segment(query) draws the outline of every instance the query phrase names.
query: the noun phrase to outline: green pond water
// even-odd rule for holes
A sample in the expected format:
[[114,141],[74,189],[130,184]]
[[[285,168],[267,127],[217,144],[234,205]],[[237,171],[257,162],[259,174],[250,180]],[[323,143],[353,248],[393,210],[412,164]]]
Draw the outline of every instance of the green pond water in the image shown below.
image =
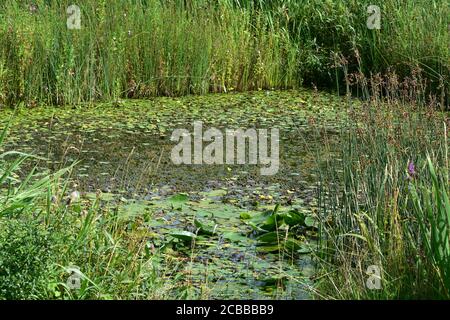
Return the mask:
[[[80,191],[83,199],[88,200],[101,192],[104,207],[116,210],[123,220],[145,219],[149,255],[156,251],[173,258],[170,267],[166,259],[161,260],[160,276],[173,280],[176,275],[179,288],[174,291],[174,299],[185,291],[187,297],[263,299],[267,298],[308,299],[314,268],[311,253],[318,239],[315,218],[317,178],[315,173],[324,145],[320,130],[333,138],[333,143],[339,144],[339,129],[346,117],[345,104],[340,98],[327,94],[308,91],[271,92],[262,91],[242,94],[227,94],[173,98],[165,97],[148,100],[128,100],[91,106],[61,107],[43,107],[14,111],[0,110],[0,127],[11,121],[11,127],[5,149],[13,149],[41,156],[46,159],[33,162],[24,172],[36,165],[42,172],[53,171],[79,161],[71,177],[70,188]],[[169,154],[176,143],[169,139],[175,128],[186,128],[191,132],[195,120],[203,122],[204,131],[212,126],[222,130],[226,128],[278,128],[280,132],[280,170],[274,176],[261,176],[257,165],[173,165]],[[284,227],[277,231],[271,224],[274,217],[282,219]],[[280,237],[285,240],[281,250]]]

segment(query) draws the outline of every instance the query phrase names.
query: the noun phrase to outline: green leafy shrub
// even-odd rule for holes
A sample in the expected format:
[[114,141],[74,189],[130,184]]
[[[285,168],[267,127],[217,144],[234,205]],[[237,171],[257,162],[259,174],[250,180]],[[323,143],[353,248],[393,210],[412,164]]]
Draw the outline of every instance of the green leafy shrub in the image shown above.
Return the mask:
[[52,240],[47,230],[38,222],[28,219],[0,219],[0,299],[28,299],[37,298],[45,292],[48,274],[52,256]]

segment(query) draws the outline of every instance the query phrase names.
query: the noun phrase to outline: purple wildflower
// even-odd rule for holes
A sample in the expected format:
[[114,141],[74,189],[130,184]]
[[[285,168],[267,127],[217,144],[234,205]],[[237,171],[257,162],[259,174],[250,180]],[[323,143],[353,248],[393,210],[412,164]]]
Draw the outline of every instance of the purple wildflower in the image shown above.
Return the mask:
[[414,178],[414,177],[416,174],[415,166],[413,162],[411,160],[408,165],[408,174],[409,178]]

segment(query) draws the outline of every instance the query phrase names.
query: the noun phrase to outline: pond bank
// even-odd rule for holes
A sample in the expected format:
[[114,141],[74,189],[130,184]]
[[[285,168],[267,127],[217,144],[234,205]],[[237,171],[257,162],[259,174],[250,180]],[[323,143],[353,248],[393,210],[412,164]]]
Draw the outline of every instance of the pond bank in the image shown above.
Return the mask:
[[[39,108],[31,110],[19,110],[12,120],[6,149],[33,153],[47,159],[33,162],[24,172],[35,165],[43,171],[52,172],[79,160],[70,179],[69,190],[79,190],[83,204],[100,199],[102,210],[116,212],[118,218],[132,225],[139,219],[144,223],[137,229],[130,228],[130,234],[145,234],[146,246],[150,252],[160,255],[159,268],[160,275],[171,280],[178,279],[170,296],[179,297],[182,291],[189,297],[224,298],[269,298],[302,299],[310,297],[309,288],[312,284],[313,265],[309,254],[313,249],[317,235],[314,217],[316,210],[316,171],[322,143],[320,130],[324,130],[338,142],[339,136],[335,135],[346,118],[346,105],[339,97],[310,91],[265,91],[245,93],[122,101],[117,103],[73,108]],[[275,176],[261,176],[257,165],[174,165],[170,158],[170,151],[175,144],[169,137],[175,128],[191,129],[194,121],[203,121],[205,127],[230,128],[278,128],[280,132],[280,170]],[[2,125],[11,115],[12,111],[2,111]],[[278,223],[287,228],[278,230]]]

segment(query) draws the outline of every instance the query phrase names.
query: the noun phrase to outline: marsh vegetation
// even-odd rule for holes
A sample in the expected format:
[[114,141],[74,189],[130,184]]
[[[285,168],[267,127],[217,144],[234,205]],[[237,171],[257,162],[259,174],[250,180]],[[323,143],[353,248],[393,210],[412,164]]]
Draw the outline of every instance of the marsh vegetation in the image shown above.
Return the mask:
[[[382,29],[368,29],[368,1],[237,1],[160,1],[156,0],[84,1],[80,4],[81,30],[66,27],[68,0],[3,1],[0,5],[0,299],[379,299],[450,298],[449,102],[450,51],[449,6],[448,1],[384,1],[378,4],[382,13]],[[183,128],[190,132],[195,121],[217,129],[279,128],[280,166],[276,175],[262,176],[259,164],[175,165],[170,159],[172,130]]]

